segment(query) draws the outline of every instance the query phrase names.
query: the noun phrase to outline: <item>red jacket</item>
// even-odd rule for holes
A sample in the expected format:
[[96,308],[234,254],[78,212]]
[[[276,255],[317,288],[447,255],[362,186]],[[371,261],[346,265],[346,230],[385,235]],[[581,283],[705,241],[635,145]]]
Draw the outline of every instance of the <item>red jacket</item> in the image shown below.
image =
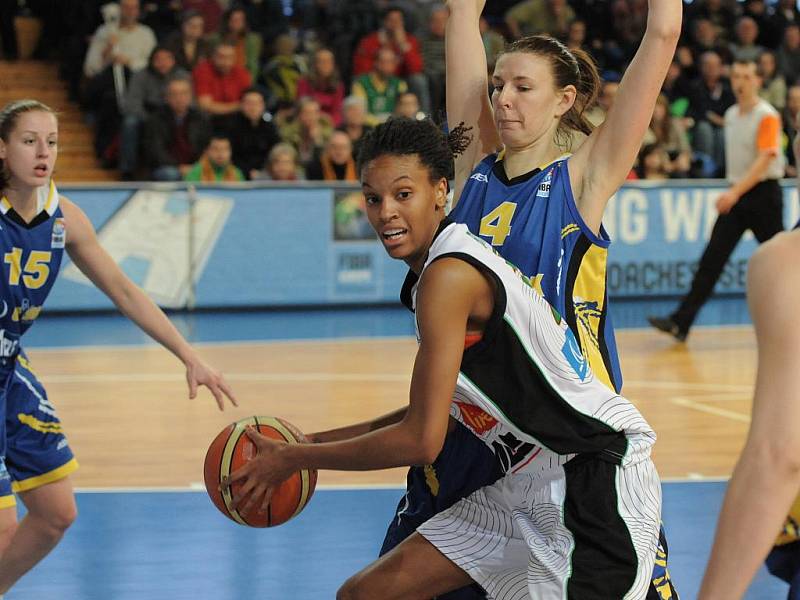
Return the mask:
[[[359,43],[353,59],[353,77],[372,71],[375,58],[381,45],[377,31],[362,38]],[[400,59],[400,63],[396,75],[402,78],[406,78],[410,75],[422,72],[423,68],[423,61],[417,38],[411,34],[406,33],[409,48],[406,53],[402,53],[399,47],[392,46]]]
[[218,73],[209,59],[199,61],[192,74],[194,83],[196,97],[208,95],[216,102],[238,102],[243,91],[251,86],[251,77],[249,72],[243,67],[235,65],[229,73],[223,76]]

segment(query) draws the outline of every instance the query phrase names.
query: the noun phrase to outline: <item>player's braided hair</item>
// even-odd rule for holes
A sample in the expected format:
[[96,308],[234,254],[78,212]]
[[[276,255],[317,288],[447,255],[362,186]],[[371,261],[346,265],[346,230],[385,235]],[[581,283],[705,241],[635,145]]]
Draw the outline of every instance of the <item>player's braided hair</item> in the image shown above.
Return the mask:
[[[8,103],[0,112],[0,137],[4,142],[8,142],[11,133],[14,129],[20,115],[27,112],[39,111],[48,112],[55,115],[55,111],[48,106],[36,100],[28,99],[24,99]],[[9,175],[2,159],[0,159],[0,192],[6,188],[9,182]]]
[[368,163],[382,155],[417,155],[421,164],[428,168],[432,183],[445,177],[449,182],[454,176],[454,167],[453,158],[463,153],[473,137],[468,133],[472,127],[466,127],[463,122],[446,134],[429,119],[417,120],[404,118],[392,118],[376,127],[364,138],[358,158],[358,173]]

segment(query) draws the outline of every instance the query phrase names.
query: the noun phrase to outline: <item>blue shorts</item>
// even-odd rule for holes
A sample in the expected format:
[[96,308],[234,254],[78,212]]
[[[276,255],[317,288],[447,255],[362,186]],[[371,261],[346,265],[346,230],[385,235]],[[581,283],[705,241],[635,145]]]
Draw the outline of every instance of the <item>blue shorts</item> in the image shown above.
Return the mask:
[[[493,483],[502,476],[503,472],[493,452],[479,439],[460,423],[456,423],[455,429],[448,433],[442,450],[434,463],[425,467],[412,467],[408,472],[406,493],[398,504],[395,517],[389,527],[380,552],[381,556],[387,553],[415,531],[424,522],[480,488]],[[671,581],[667,566],[668,552],[666,537],[662,526],[659,537],[659,545],[651,585],[648,591],[647,600],[678,600],[678,595]],[[438,600],[476,600],[486,598],[485,592],[475,584],[440,596]]]
[[4,465],[0,466],[0,509],[15,505],[14,493],[27,491],[63,478],[77,469],[78,465],[64,435],[53,405],[48,401],[46,391],[33,372],[25,355],[21,353],[15,362],[13,370],[6,374],[0,392],[0,407],[4,408],[5,417],[4,450]]

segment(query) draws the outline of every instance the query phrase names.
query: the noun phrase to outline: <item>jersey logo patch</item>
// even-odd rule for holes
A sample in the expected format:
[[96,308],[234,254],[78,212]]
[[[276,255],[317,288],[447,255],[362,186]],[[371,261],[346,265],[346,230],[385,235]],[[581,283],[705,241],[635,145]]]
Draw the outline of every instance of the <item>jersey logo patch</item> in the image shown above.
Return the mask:
[[562,353],[581,381],[584,381],[589,369],[588,363],[582,353],[578,343],[570,328],[565,331],[565,342],[562,348]]
[[54,220],[51,239],[51,248],[56,248],[63,249],[65,246],[65,227],[63,218],[55,218]]
[[460,410],[464,423],[478,435],[484,434],[497,425],[497,420],[493,417],[481,409],[473,405],[459,402],[454,402]]
[[488,179],[487,175],[478,172],[470,176],[470,179],[474,179],[474,180],[485,183],[488,183]]
[[553,169],[550,169],[546,175],[544,179],[539,185],[537,189],[536,197],[549,198],[550,193],[552,178]]

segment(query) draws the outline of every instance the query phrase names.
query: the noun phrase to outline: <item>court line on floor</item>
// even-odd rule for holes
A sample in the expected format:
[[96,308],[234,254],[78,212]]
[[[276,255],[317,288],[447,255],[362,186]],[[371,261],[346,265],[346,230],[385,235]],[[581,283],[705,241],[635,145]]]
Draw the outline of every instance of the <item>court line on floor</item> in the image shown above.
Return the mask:
[[750,423],[750,416],[737,412],[711,406],[683,397],[670,398],[670,402],[676,405],[698,411],[733,420],[745,423]]

